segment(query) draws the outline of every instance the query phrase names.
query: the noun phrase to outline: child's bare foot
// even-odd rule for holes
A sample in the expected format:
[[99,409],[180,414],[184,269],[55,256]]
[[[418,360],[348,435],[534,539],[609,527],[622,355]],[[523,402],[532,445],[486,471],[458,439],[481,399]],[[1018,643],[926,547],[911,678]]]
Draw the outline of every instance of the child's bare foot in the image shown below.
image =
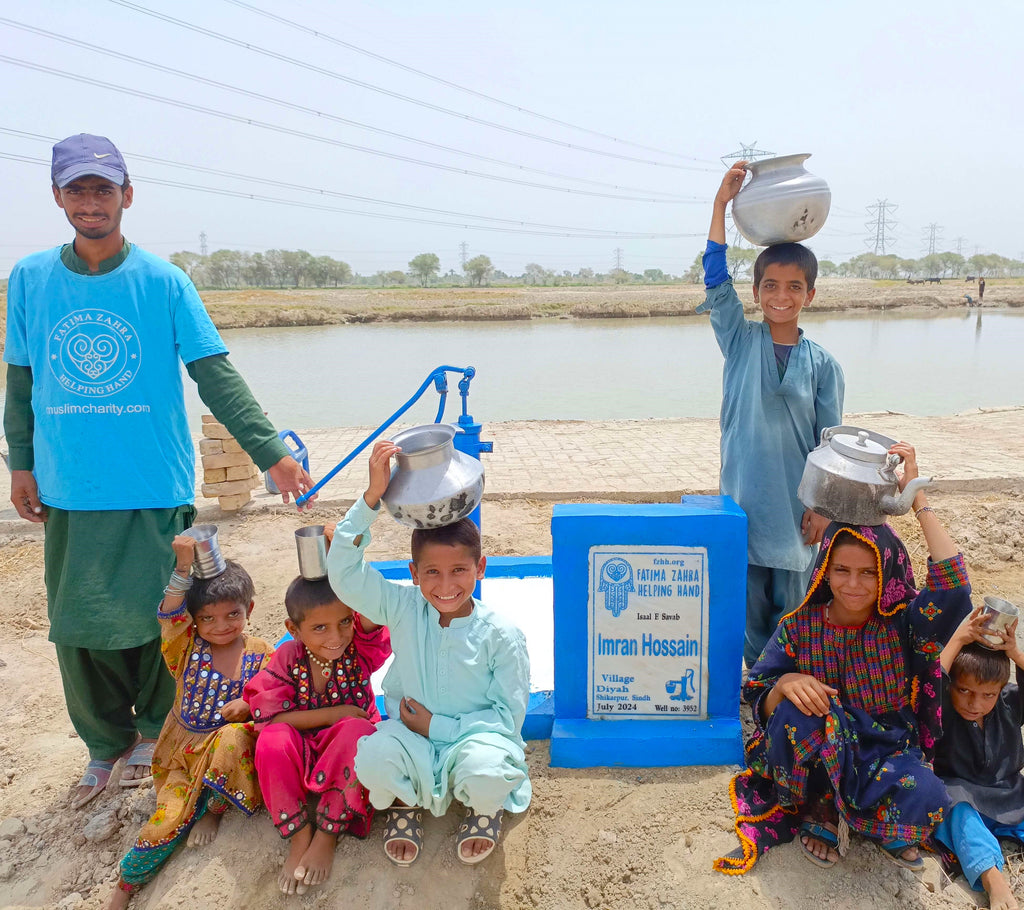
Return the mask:
[[332,868],[337,839],[337,835],[318,830],[313,835],[309,846],[301,858],[299,864],[294,871],[294,876],[299,885],[308,887],[322,884],[329,876]]
[[192,828],[187,839],[187,847],[201,847],[213,842],[217,836],[221,819],[221,814],[207,812]]
[[289,839],[289,851],[278,877],[278,884],[282,893],[289,894],[304,894],[308,887],[296,878],[296,871],[304,854],[310,845],[313,835],[313,829],[311,825],[307,824]]
[[992,867],[981,874],[980,879],[983,886],[990,899],[990,910],[1019,910],[1019,905],[1014,896],[1008,882],[1000,869]]
[[104,905],[103,910],[123,910],[127,907],[131,897],[131,892],[124,889],[118,886],[115,886],[107,901]]

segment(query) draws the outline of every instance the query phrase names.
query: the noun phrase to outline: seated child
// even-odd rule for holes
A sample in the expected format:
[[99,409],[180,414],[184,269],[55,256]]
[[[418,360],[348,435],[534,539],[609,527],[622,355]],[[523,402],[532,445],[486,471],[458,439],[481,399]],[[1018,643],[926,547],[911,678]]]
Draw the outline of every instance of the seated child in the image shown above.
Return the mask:
[[179,534],[171,543],[177,560],[157,613],[161,629],[163,658],[176,683],[175,702],[156,743],[152,767],[157,800],[156,810],[142,829],[134,847],[122,858],[118,883],[105,908],[119,910],[128,904],[131,893],[153,877],[186,836],[189,847],[205,845],[215,839],[221,816],[230,803],[252,816],[261,803],[253,764],[255,732],[248,722],[249,709],[242,697],[243,687],[260,669],[272,650],[263,640],[245,634],[246,621],[253,607],[254,584],[240,564],[228,559],[223,573],[213,578],[193,580],[190,573],[195,553],[195,540]]
[[503,809],[520,813],[528,807],[532,791],[520,732],[529,698],[529,662],[523,632],[473,597],[474,586],[485,570],[478,527],[467,519],[437,529],[417,529],[412,532],[410,569],[415,588],[386,580],[362,559],[390,474],[389,459],[401,449],[389,441],[377,441],[370,459],[370,484],[337,527],[328,557],[329,580],[338,595],[375,621],[388,624],[396,654],[382,685],[389,717],[373,735],[359,742],[355,769],[376,808],[388,809],[384,834],[385,853],[392,862],[406,867],[416,860],[422,844],[422,808],[442,817],[454,798],[468,808],[456,840],[456,857],[467,865],[480,862],[492,852],[499,838]]
[[[979,607],[961,624],[942,653],[943,681],[943,736],[936,749],[935,768],[947,787],[953,805],[948,817],[936,828],[935,838],[954,851],[971,887],[980,891],[979,882],[989,896],[992,910],[1016,910],[1018,904],[1003,873],[1003,857],[997,837],[1024,841],[1024,747],[1020,730],[1024,720],[1024,656],[1016,641],[1016,621],[1002,636],[999,645],[983,637],[984,610]],[[1011,660],[1016,668],[1016,684],[1008,684]]]
[[[327,580],[310,581],[298,576],[290,584],[285,595],[286,625],[294,640],[281,645],[264,669],[244,689],[258,733],[255,756],[257,774],[270,816],[282,837],[292,841],[277,881],[282,892],[301,894],[325,881],[330,874],[337,838],[344,829],[362,838],[368,835],[373,811],[353,769],[357,740],[373,732],[380,718],[369,676],[382,665],[391,652],[388,630],[356,614],[338,599]],[[310,820],[307,802],[311,795],[318,800],[315,820]]]
[[[970,607],[970,589],[962,556],[920,491],[913,503],[930,556],[925,590],[915,591],[910,557],[890,526],[859,527],[832,523],[826,532],[807,594],[797,609],[785,616],[749,675],[742,694],[752,709],[756,731],[746,745],[746,770],[733,779],[730,789],[741,848],[715,862],[715,868],[728,874],[744,874],[769,847],[799,837],[805,858],[825,868],[838,861],[840,822],[878,843],[896,864],[916,871],[924,867],[917,846],[943,818],[950,804],[944,785],[926,763],[940,731],[940,651]],[[890,449],[905,458],[901,489],[918,473],[914,449],[902,441]]]

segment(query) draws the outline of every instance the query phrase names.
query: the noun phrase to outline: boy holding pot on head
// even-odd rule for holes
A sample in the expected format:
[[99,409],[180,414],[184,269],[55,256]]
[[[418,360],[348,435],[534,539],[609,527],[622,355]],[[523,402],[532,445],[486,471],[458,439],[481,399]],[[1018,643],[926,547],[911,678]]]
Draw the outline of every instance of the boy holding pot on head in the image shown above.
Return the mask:
[[368,488],[336,528],[328,557],[328,578],[337,595],[361,615],[389,627],[395,657],[382,686],[390,719],[358,743],[355,768],[375,808],[388,810],[383,840],[387,857],[397,865],[409,866],[417,857],[423,841],[422,808],[437,816],[444,815],[454,797],[468,809],[456,839],[456,857],[465,864],[476,864],[491,854],[499,839],[503,809],[520,813],[528,807],[532,791],[520,732],[529,698],[529,661],[523,632],[473,597],[474,587],[486,570],[478,528],[467,518],[442,527],[412,531],[410,567],[414,588],[386,580],[362,559],[370,538],[369,529],[390,479],[390,459],[401,450],[390,441],[377,441],[370,458]]
[[[935,770],[944,781],[953,804],[947,818],[935,829],[935,838],[954,851],[971,888],[987,892],[992,910],[1015,910],[1019,906],[1003,873],[1003,856],[998,837],[1024,841],[1024,743],[1020,734],[1024,718],[1024,657],[1016,638],[1017,621],[997,632],[987,627],[984,607],[978,607],[963,621],[940,654],[942,668],[943,736],[936,747]],[[1011,661],[1016,670],[1015,683],[1009,683]]]
[[801,310],[814,299],[817,261],[812,251],[797,243],[781,243],[765,248],[755,261],[753,295],[765,318],[760,323],[746,320],[726,265],[725,208],[742,187],[747,163],[740,161],[727,172],[716,195],[704,264],[707,297],[696,312],[711,310],[711,324],[725,359],[721,416],[721,493],[732,497],[748,515],[747,607],[744,660],[749,668],[756,661],[786,609],[801,601],[809,581],[814,550],[828,521],[802,506],[796,495],[807,454],[818,445],[823,428],[841,424],[845,381],[840,366],[825,349],[805,338],[798,324]]

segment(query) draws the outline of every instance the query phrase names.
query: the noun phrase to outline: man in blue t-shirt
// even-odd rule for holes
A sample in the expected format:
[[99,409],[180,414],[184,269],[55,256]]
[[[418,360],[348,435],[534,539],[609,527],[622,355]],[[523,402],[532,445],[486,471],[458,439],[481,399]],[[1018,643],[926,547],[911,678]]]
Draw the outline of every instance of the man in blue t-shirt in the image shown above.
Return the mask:
[[180,362],[198,385],[201,398],[285,495],[303,493],[313,485],[310,477],[291,456],[236,370],[191,281],[177,268],[129,243],[121,233],[122,214],[133,203],[133,190],[121,152],[105,137],[80,133],[54,145],[51,172],[53,197],[76,232],[73,242],[26,257],[15,265],[9,280],[6,346],[7,390],[4,418],[12,477],[11,501],[23,519],[46,523],[44,554],[50,638],[55,645],[69,714],[91,757],[71,805],[79,808],[105,788],[118,757],[128,758],[120,783],[129,787],[150,781],[153,746],[173,700],[174,684],[162,662],[156,608],[174,558],[170,540],[194,522],[194,451],[186,420]]

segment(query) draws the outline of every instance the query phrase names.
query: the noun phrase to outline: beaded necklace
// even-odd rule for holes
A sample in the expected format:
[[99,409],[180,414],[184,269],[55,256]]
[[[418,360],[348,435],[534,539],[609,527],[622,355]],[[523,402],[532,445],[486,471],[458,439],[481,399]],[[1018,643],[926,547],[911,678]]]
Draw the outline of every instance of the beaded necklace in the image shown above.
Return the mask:
[[324,678],[328,680],[333,676],[335,660],[325,661],[321,661],[307,648],[306,652],[310,661],[320,667],[320,673]]

